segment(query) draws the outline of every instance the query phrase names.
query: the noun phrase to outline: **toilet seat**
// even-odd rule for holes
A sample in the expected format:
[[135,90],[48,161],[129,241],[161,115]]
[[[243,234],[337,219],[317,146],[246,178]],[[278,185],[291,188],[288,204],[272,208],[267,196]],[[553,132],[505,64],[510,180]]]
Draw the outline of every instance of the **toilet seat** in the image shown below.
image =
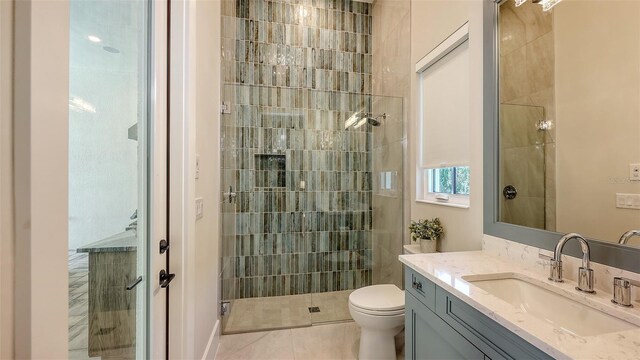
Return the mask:
[[360,308],[350,303],[351,307],[352,305],[352,310],[356,311],[363,314],[375,316],[391,316],[404,315],[404,309],[392,311],[383,311],[371,310]]
[[358,289],[351,293],[349,297],[349,304],[357,311],[366,314],[380,316],[393,316],[403,314],[405,307],[404,291],[401,290],[396,286],[392,284],[384,284],[380,285],[373,285]]

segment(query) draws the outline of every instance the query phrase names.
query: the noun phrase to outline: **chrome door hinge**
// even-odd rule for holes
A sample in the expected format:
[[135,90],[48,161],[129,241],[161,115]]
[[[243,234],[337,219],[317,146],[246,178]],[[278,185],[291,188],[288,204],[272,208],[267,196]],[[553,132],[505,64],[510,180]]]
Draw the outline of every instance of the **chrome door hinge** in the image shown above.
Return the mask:
[[231,107],[229,103],[224,101],[221,104],[221,114],[231,114]]
[[220,315],[224,316],[225,315],[229,312],[230,306],[230,302],[228,301],[222,301],[221,304],[220,311]]

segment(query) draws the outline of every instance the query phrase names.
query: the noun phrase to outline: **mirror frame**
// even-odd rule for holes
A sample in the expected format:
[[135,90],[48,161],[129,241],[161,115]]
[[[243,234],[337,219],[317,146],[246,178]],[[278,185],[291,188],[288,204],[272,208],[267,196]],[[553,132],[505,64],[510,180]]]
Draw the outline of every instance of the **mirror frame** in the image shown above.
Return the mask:
[[[499,222],[499,181],[499,131],[498,107],[499,98],[498,59],[498,9],[501,2],[511,0],[484,0],[483,9],[483,110],[483,222],[485,234],[552,251],[560,238],[564,234],[555,232]],[[616,243],[588,238],[591,251],[591,261],[633,272],[640,273],[640,248],[621,246]],[[564,254],[582,258],[582,253],[577,241],[571,241],[565,248]],[[619,229],[621,234],[630,229]]]

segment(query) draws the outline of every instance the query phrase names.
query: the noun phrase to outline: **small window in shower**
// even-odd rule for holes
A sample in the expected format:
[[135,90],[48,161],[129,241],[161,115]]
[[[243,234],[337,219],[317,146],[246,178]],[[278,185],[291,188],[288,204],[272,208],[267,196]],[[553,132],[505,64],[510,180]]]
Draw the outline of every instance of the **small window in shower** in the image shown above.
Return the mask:
[[286,155],[266,154],[255,154],[255,187],[264,188],[282,188],[286,187]]

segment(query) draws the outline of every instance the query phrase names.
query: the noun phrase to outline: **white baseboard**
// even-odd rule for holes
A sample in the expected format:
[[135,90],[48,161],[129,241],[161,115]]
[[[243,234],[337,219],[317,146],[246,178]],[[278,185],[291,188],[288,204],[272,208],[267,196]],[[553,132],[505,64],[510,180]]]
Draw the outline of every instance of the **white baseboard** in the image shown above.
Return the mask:
[[202,357],[202,360],[214,360],[218,349],[220,338],[220,319],[217,319],[215,325],[211,334],[205,350]]

